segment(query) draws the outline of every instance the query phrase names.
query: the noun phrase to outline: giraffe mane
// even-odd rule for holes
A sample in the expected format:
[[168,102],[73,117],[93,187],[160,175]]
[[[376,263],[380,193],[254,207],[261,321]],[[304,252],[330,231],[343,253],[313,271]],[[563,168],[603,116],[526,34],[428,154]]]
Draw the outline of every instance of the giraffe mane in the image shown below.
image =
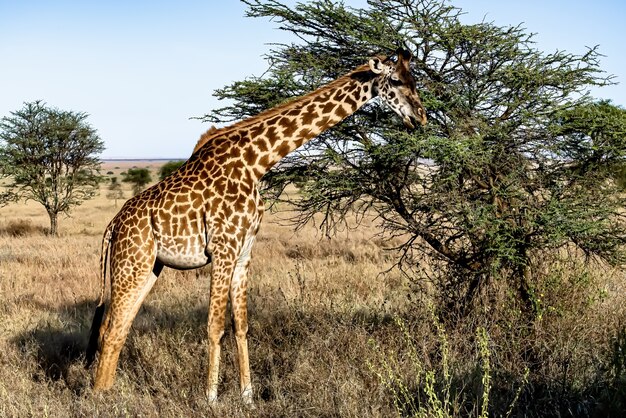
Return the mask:
[[356,74],[362,73],[370,71],[369,64],[365,64],[358,67],[350,72],[327,84],[311,92],[292,100],[290,100],[235,123],[221,128],[216,128],[214,125],[201,135],[193,150],[192,155],[194,154],[208,142],[215,137],[221,136],[231,131],[247,127],[256,123],[263,119],[282,114],[287,110],[307,102],[311,98],[324,93],[327,91],[335,89],[337,85],[344,84],[347,79],[354,78]]

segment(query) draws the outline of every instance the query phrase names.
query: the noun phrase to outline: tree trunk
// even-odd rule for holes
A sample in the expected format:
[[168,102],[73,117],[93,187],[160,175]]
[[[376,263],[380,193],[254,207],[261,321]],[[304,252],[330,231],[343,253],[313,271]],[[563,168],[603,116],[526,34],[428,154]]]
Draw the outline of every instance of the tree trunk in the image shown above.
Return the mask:
[[517,251],[517,255],[520,261],[517,266],[516,273],[519,283],[518,290],[518,294],[524,305],[523,306],[526,312],[532,315],[533,319],[537,315],[536,306],[535,304],[532,286],[532,273],[530,269],[530,257],[527,249],[530,247],[530,237],[528,233],[523,236],[523,244],[518,246]]
[[48,213],[50,220],[50,226],[49,235],[53,236],[57,236],[58,234],[57,230],[58,222],[58,213],[50,212],[49,212]]
[[536,308],[535,304],[533,302],[533,298],[531,286],[531,272],[528,263],[528,259],[524,264],[519,266],[517,275],[519,282],[518,292],[520,298],[523,303],[523,307],[525,312],[533,316],[533,319],[537,315]]

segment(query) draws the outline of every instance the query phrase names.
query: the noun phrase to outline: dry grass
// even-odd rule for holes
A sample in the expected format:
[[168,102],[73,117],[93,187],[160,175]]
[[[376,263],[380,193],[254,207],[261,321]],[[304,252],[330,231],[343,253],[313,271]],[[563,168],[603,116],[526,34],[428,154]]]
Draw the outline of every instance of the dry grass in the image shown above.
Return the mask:
[[[408,299],[409,286],[398,272],[379,274],[394,262],[383,239],[373,237],[377,229],[368,224],[328,242],[312,227],[297,233],[279,223],[277,217],[268,213],[253,254],[250,296],[250,355],[257,408],[250,412],[239,401],[233,334],[227,331],[224,340],[219,404],[211,407],[204,396],[206,364],[206,326],[208,290],[207,270],[180,272],[166,269],[141,309],[122,353],[116,385],[108,394],[95,394],[90,390],[91,372],[83,369],[82,358],[99,287],[98,268],[101,232],[117,210],[102,191],[99,197],[75,209],[71,218],[60,218],[60,238],[45,237],[48,219],[44,211],[34,203],[11,205],[0,210],[0,416],[224,416],[309,417],[330,416],[353,417],[397,415],[392,397],[367,363],[376,363],[390,355],[397,356],[403,378],[412,379],[415,365],[406,354],[405,339],[392,317],[404,316],[411,334],[425,355],[423,364],[436,366],[439,341],[432,328],[428,308]],[[480,385],[476,374],[474,334],[477,325],[486,326],[491,336],[494,376],[493,411],[505,411],[519,386],[525,365],[530,369],[529,383],[521,395],[516,414],[538,415],[533,405],[579,405],[584,416],[584,406],[601,392],[592,390],[602,368],[610,364],[610,343],[626,314],[622,272],[602,269],[589,276],[563,265],[563,271],[554,271],[554,286],[545,289],[545,315],[531,328],[520,327],[505,294],[493,296],[502,313],[494,323],[482,323],[479,315],[448,331],[457,405],[460,411],[472,411]]]
[[[117,382],[110,394],[94,396],[89,388],[91,375],[82,369],[82,356],[98,291],[98,267],[101,233],[117,209],[102,195],[75,209],[70,218],[60,219],[60,238],[45,237],[48,219],[43,209],[32,203],[13,205],[0,209],[0,316],[9,320],[0,320],[0,416],[107,416],[130,415],[154,416],[231,415],[247,415],[238,399],[238,382],[232,335],[227,332],[224,343],[220,405],[211,408],[204,398],[206,362],[206,321],[208,301],[207,271],[164,271],[137,318],[122,355]],[[361,230],[328,243],[312,228],[297,234],[273,221],[271,213],[267,218],[255,249],[250,294],[251,359],[258,407],[254,416],[379,415],[376,411],[385,408],[384,395],[371,388],[377,384],[363,365],[369,334],[364,325],[388,314],[403,300],[406,289],[398,274],[378,275],[391,262],[388,254],[369,238],[372,231]],[[364,395],[373,399],[363,403]]]

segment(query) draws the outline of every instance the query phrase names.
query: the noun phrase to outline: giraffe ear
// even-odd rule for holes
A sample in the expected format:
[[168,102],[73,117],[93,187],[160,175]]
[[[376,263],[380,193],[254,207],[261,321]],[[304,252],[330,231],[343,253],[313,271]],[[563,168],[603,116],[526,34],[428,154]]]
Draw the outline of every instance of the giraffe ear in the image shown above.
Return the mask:
[[411,61],[412,57],[412,55],[411,51],[402,47],[399,47],[396,51],[397,56],[398,54],[398,60],[409,61]]
[[377,75],[382,73],[384,70],[384,65],[381,60],[380,58],[373,58],[369,60],[369,62],[370,70]]

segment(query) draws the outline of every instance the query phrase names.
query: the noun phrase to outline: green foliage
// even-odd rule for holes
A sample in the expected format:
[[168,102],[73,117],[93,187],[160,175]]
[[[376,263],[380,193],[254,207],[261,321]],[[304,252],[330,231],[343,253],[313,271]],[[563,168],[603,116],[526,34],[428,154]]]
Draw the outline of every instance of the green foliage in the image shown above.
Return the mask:
[[419,354],[416,344],[405,323],[399,317],[394,320],[402,332],[406,351],[406,355],[410,362],[410,372],[414,374],[413,379],[408,378],[408,374],[399,363],[401,353],[384,353],[380,346],[372,340],[372,344],[376,351],[380,353],[379,364],[368,362],[368,367],[377,377],[382,385],[391,393],[395,408],[399,416],[424,417],[451,417],[457,415],[459,406],[457,402],[451,402],[452,383],[449,365],[449,350],[447,336],[442,325],[433,313],[432,324],[437,332],[440,353],[439,370],[427,368],[428,360],[423,359],[424,353]]
[[14,200],[20,199],[33,200],[43,205],[49,215],[51,224],[50,233],[55,236],[57,232],[57,218],[59,213],[69,213],[71,208],[93,197],[98,190],[100,162],[98,156],[103,150],[104,146],[95,129],[86,122],[87,114],[61,110],[48,107],[40,101],[25,103],[24,108],[11,113],[11,117],[4,117],[0,123],[0,173],[12,180],[5,195]]
[[614,179],[617,185],[622,192],[626,191],[626,165],[616,166],[614,173]]
[[299,184],[302,193],[292,202],[298,210],[294,222],[300,227],[321,212],[321,226],[328,235],[344,224],[347,214],[374,211],[390,235],[406,237],[397,264],[418,282],[425,279],[435,285],[443,311],[465,313],[477,300],[476,296],[490,283],[503,281],[517,294],[530,318],[537,316],[531,295],[535,280],[530,267],[536,257],[544,259],[566,247],[572,257],[586,254],[616,265],[626,261],[623,250],[626,233],[620,212],[626,203],[617,190],[612,175],[624,158],[625,110],[603,101],[592,101],[587,92],[592,87],[610,84],[612,79],[599,68],[599,53],[594,47],[579,55],[561,51],[547,53],[537,50],[532,37],[519,26],[501,27],[489,22],[467,25],[460,21],[461,10],[442,0],[371,0],[363,10],[326,0],[318,0],[290,7],[279,2],[248,1],[248,16],[274,19],[281,29],[295,34],[300,42],[275,46],[269,57],[270,68],[263,77],[237,82],[216,92],[217,97],[231,99],[233,104],[217,110],[208,120],[222,122],[245,117],[312,90],[363,63],[369,57],[394,50],[402,42],[414,52],[414,71],[430,123],[423,129],[408,133],[391,113],[372,103],[285,159],[266,179],[266,195],[276,199],[288,184]]
[[[394,321],[402,332],[404,339],[404,346],[386,354],[379,344],[373,341],[372,345],[379,354],[378,361],[368,363],[368,367],[377,377],[380,382],[391,394],[398,416],[423,417],[436,417],[477,416],[483,418],[489,417],[489,402],[492,385],[493,373],[490,360],[492,353],[489,347],[489,335],[484,327],[476,327],[476,356],[475,361],[478,365],[473,386],[478,387],[478,393],[472,393],[470,388],[457,389],[453,369],[454,365],[450,363],[450,349],[446,332],[444,327],[431,308],[431,325],[437,337],[438,344],[437,357],[431,360],[425,352],[419,352],[416,343],[405,322],[398,318]],[[528,370],[526,370],[522,381],[509,405],[506,416],[510,416],[524,386],[527,382]],[[474,405],[474,399],[479,399],[478,403]],[[408,360],[408,364],[404,365],[401,363]]]
[[171,174],[183,165],[185,163],[184,159],[179,161],[170,161],[161,166],[159,170],[159,179],[162,180],[169,176]]
[[122,181],[124,182],[131,183],[133,188],[133,194],[136,195],[142,191],[152,180],[150,172],[147,168],[129,168],[126,172],[122,173],[123,178]]

